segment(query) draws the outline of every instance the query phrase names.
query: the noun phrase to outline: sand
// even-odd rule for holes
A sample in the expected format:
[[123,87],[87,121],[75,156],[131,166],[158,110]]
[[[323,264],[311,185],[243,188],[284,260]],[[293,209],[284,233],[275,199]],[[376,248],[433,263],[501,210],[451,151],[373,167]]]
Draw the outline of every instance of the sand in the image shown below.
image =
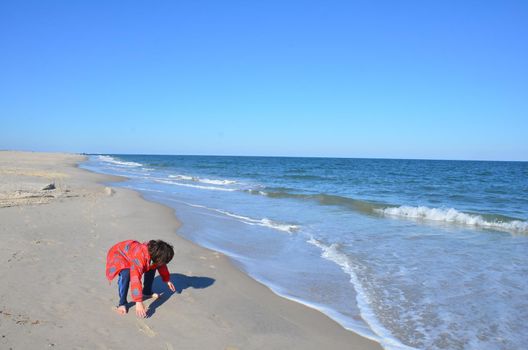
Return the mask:
[[[276,295],[265,286],[255,281],[236,268],[224,255],[198,246],[178,236],[176,232],[180,225],[172,209],[145,200],[135,192],[120,188],[109,188],[103,184],[119,178],[95,174],[76,167],[85,158],[80,155],[2,151],[0,155],[0,265],[0,349],[9,349],[298,349],[381,349],[378,344],[346,330],[322,313]],[[113,243],[127,239],[147,240],[153,238],[166,240],[175,246],[175,257],[168,266],[178,293],[170,293],[157,275],[154,286],[161,295],[157,300],[148,300],[150,318],[137,319],[133,308],[123,317],[111,310],[117,301],[116,280],[110,286],[104,275],[106,252]],[[48,184],[54,184],[55,189],[43,190]]]

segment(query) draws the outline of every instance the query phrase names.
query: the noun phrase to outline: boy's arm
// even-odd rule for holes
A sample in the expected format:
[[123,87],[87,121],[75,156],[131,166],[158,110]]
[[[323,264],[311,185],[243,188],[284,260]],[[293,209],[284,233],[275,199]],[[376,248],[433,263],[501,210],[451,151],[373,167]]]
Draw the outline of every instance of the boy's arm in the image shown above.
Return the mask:
[[160,266],[157,268],[158,272],[162,278],[163,281],[167,283],[168,282],[170,281],[170,274],[167,266],[166,264],[161,266]]
[[169,288],[172,292],[176,292],[176,289],[174,285],[170,280],[170,274],[167,265],[165,264],[166,265],[159,266],[157,269],[164,282],[166,282]]
[[143,298],[142,290],[142,286],[141,279],[143,272],[141,267],[135,264],[132,264],[130,268],[130,280],[131,292],[132,298],[134,302],[142,302]]

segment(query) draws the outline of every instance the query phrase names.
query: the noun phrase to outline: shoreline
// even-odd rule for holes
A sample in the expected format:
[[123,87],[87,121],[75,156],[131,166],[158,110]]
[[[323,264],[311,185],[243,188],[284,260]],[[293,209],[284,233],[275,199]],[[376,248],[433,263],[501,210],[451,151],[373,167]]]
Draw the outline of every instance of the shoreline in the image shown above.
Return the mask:
[[[50,180],[45,174],[56,176],[59,195],[47,198],[45,203],[18,204],[0,208],[3,240],[6,244],[2,252],[9,262],[1,267],[6,282],[0,288],[0,345],[14,348],[48,344],[57,348],[121,348],[127,346],[147,346],[153,348],[257,349],[286,347],[290,348],[381,349],[379,344],[345,329],[320,311],[277,294],[236,267],[227,256],[200,246],[182,237],[176,232],[181,223],[173,209],[144,199],[140,193],[127,189],[106,187],[104,183],[118,181],[117,177],[97,173],[78,167],[85,156],[77,155],[1,151],[0,158],[2,177],[0,192],[11,193],[24,187],[36,189]],[[143,320],[136,319],[133,308],[122,318],[110,311],[116,297],[116,282],[109,287],[104,277],[104,258],[107,250],[113,243],[126,239],[147,240],[151,238],[167,239],[175,248],[175,258],[169,265],[171,277],[180,292],[170,296],[165,289],[158,305],[153,305],[153,316]],[[29,291],[29,295],[19,295],[12,290]],[[76,334],[80,329],[84,330],[82,335]]]

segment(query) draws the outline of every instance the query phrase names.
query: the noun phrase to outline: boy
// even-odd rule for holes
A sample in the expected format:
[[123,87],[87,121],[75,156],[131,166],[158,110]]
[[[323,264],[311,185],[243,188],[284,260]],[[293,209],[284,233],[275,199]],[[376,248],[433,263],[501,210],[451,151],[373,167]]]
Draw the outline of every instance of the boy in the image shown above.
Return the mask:
[[[118,243],[111,247],[107,254],[106,275],[110,282],[118,274],[118,286],[120,301],[116,310],[118,314],[123,315],[128,311],[126,307],[128,290],[130,283],[132,289],[131,292],[132,298],[136,305],[136,315],[142,318],[146,317],[146,310],[142,302],[144,297],[148,298],[153,296],[152,289],[152,285],[156,269],[157,269],[163,280],[168,286],[171,291],[175,293],[175,288],[170,279],[170,275],[166,264],[171,261],[174,255],[173,247],[169,244],[160,240],[150,240],[149,242],[142,243],[132,240],[129,240]],[[144,274],[144,286],[142,289],[141,278]]]

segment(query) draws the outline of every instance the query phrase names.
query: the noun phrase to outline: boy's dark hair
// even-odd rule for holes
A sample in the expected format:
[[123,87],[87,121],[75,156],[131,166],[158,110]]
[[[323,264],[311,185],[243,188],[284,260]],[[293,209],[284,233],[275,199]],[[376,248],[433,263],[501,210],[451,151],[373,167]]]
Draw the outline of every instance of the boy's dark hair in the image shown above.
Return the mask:
[[173,246],[161,240],[150,240],[148,243],[148,251],[151,258],[154,264],[158,265],[163,265],[168,263],[173,259],[174,253]]

